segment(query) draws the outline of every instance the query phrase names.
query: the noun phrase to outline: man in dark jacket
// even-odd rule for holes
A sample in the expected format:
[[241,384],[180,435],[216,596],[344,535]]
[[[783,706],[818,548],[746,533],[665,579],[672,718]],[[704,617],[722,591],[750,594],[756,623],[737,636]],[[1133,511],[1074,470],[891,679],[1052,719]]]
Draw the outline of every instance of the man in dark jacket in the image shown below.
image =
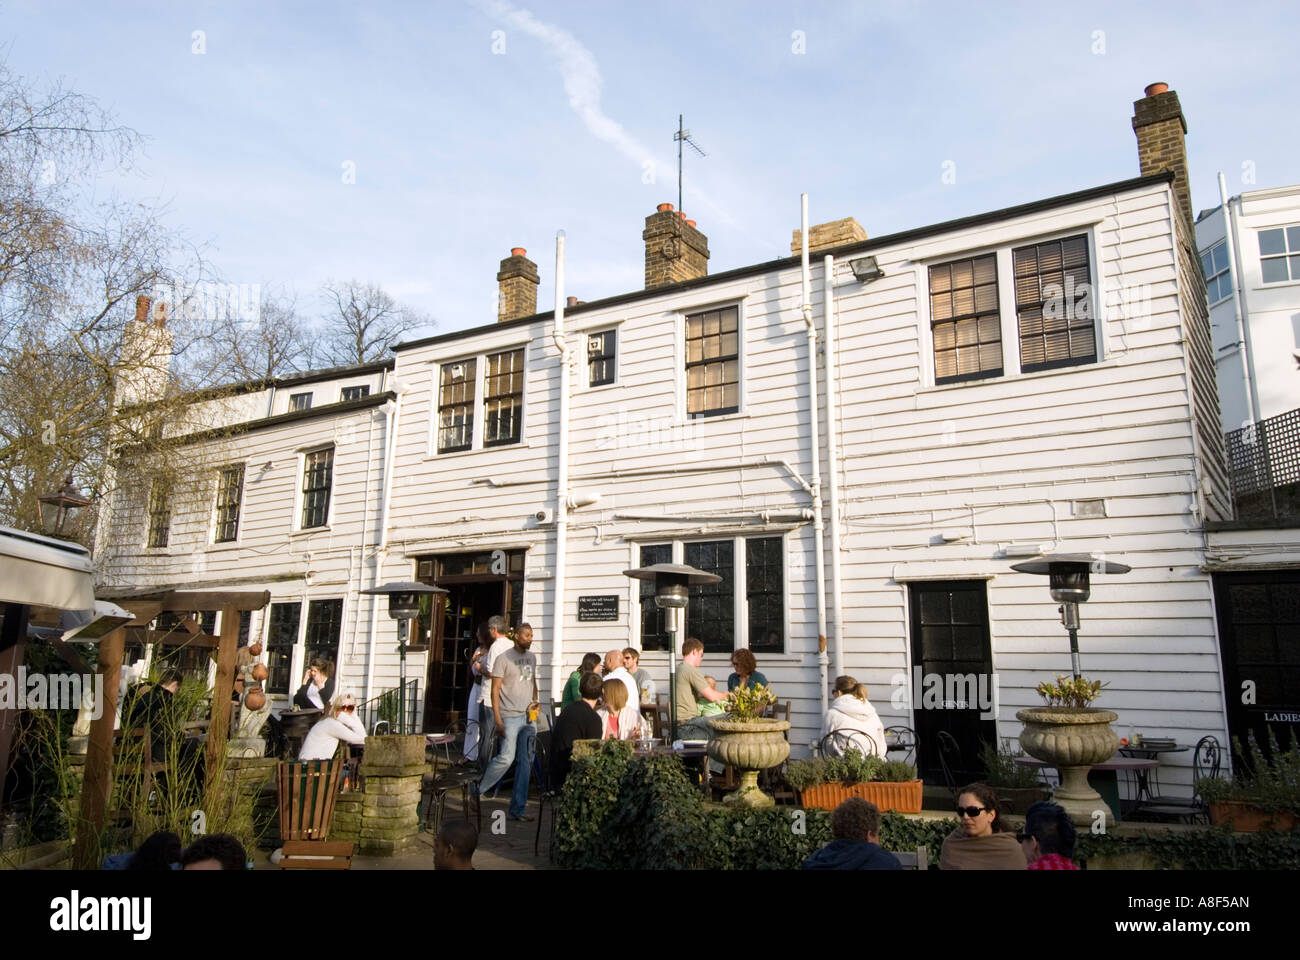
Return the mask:
[[901,870],[901,864],[893,854],[883,850],[879,845],[880,812],[875,805],[859,797],[851,797],[840,804],[832,814],[832,827],[833,841],[810,856],[803,864],[803,869],[816,870]]
[[594,709],[603,689],[603,681],[596,672],[586,672],[581,675],[579,682],[580,699],[565,707],[556,721],[552,732],[550,766],[550,786],[554,791],[560,790],[572,766],[572,753],[574,741],[582,739],[600,739],[602,735],[602,724]]

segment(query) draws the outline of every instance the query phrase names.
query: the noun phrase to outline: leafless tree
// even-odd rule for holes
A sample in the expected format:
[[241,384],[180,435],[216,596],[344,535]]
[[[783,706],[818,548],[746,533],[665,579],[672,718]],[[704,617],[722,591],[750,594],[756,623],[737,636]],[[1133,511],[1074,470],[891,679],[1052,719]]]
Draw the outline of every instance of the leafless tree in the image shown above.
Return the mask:
[[384,357],[405,333],[431,324],[431,318],[399,303],[377,285],[350,280],[345,282],[328,281],[322,289],[334,308],[321,320],[323,359],[335,366],[367,363]]

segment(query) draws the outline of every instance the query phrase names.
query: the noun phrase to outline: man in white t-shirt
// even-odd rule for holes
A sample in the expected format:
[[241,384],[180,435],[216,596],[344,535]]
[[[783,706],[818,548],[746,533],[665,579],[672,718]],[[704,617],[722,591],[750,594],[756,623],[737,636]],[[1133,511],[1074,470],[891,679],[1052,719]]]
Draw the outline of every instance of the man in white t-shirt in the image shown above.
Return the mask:
[[641,703],[638,686],[635,677],[623,666],[623,650],[619,648],[608,652],[604,662],[604,680],[618,679],[622,681],[628,689],[628,704],[637,704]]
[[503,616],[498,615],[488,618],[488,630],[492,639],[487,654],[480,659],[480,670],[485,682],[481,683],[478,757],[480,765],[485,768],[492,758],[496,744],[495,724],[490,695],[494,664],[496,659],[500,654],[513,647],[513,643],[506,634],[507,630],[507,622]]

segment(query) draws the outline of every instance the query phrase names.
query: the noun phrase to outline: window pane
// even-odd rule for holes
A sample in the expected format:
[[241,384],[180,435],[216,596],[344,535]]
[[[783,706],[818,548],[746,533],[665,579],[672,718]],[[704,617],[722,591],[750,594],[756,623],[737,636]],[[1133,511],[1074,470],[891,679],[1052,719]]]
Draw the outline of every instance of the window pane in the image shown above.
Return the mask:
[[[995,255],[987,255],[930,268],[933,336],[936,382],[971,376],[1000,374],[1000,328]],[[936,277],[948,292],[937,293],[934,283]],[[996,366],[988,366],[985,359],[997,357]]]
[[746,556],[749,644],[754,651],[784,652],[783,556],[783,542],[781,537],[753,538],[745,541]]
[[1286,259],[1281,257],[1262,259],[1261,264],[1262,279],[1264,283],[1287,281],[1289,277]]
[[1013,257],[1016,267],[1016,306],[1022,370],[1027,372],[1096,358],[1088,287],[1091,277],[1087,239],[1085,234],[1014,250]]
[[290,673],[292,662],[293,647],[297,642],[301,607],[300,603],[276,603],[271,605],[267,637],[267,662],[269,674],[266,684],[267,692],[273,694],[289,694]]
[[[664,611],[657,607],[654,598],[654,582],[641,580],[640,585],[641,641],[643,650],[668,650],[669,635],[666,629]],[[660,563],[670,563],[672,558],[672,548],[670,544],[644,546],[640,547],[639,566],[644,567]]]
[[1227,262],[1226,243],[1220,242],[1213,247],[1212,251],[1214,272],[1217,273],[1227,269],[1228,264]]
[[305,661],[309,663],[313,659],[322,658],[337,664],[338,658],[338,643],[341,629],[342,599],[325,600],[311,601],[308,606],[308,615],[305,634]]
[[1283,229],[1278,228],[1260,231],[1258,235],[1260,252],[1261,256],[1285,253],[1285,238]]
[[722,577],[720,582],[690,588],[690,598],[686,612],[686,635],[699,638],[708,652],[729,652],[734,649],[734,546],[731,540],[685,544],[684,555],[685,563]]
[[315,451],[306,455],[304,474],[302,525],[303,529],[323,526],[327,523],[330,492],[332,478],[333,448],[320,451]]
[[244,464],[224,468],[219,475],[216,511],[216,529],[214,538],[216,542],[229,542],[237,539],[244,473]]
[[1291,280],[1300,280],[1300,256],[1294,255],[1289,258],[1291,270]]

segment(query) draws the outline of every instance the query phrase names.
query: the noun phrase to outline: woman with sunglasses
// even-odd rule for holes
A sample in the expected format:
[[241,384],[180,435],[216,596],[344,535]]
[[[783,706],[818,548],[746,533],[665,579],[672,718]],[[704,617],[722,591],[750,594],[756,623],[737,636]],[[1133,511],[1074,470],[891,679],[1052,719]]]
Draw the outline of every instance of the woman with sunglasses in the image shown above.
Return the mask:
[[945,839],[941,851],[940,868],[946,870],[1026,870],[1027,862],[1020,843],[998,812],[996,795],[990,787],[981,783],[973,783],[963,788],[958,795],[957,812],[961,825]]
[[328,715],[312,726],[304,740],[299,756],[299,761],[316,760],[328,760],[333,758],[341,741],[353,744],[364,744],[366,736],[364,728],[355,715],[355,703],[351,693],[342,693],[332,701]]

